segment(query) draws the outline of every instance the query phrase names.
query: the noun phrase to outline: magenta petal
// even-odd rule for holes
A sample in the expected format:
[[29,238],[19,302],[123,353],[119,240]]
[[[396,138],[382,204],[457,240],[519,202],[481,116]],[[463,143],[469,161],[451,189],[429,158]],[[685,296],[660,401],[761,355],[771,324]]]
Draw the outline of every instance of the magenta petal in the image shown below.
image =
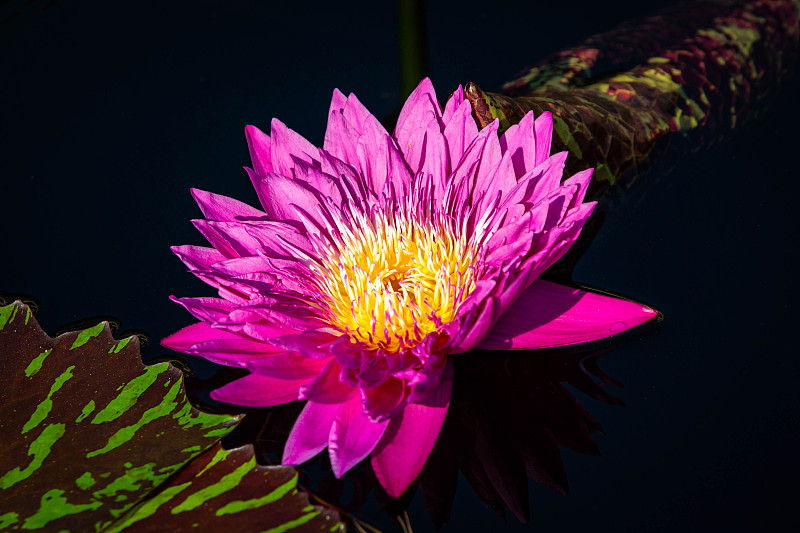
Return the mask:
[[372,456],[372,466],[381,485],[392,498],[399,498],[418,476],[433,448],[447,413],[452,387],[452,362],[448,360],[448,369],[444,372],[440,387],[431,394],[436,397],[429,402],[430,406],[415,404],[407,404],[401,413],[392,418],[388,429]]
[[340,406],[336,404],[319,404],[309,400],[297,419],[290,433],[285,446],[281,463],[287,465],[298,465],[303,463],[315,456],[327,446],[332,423]]
[[434,89],[430,79],[425,78],[409,96],[404,104],[398,117],[397,124],[394,132],[394,136],[401,151],[414,171],[418,159],[412,162],[411,153],[419,155],[422,138],[418,132],[424,131],[432,116],[436,118],[437,122],[441,120],[441,113]]
[[240,379],[234,381],[210,393],[211,398],[218,401],[249,407],[264,407],[284,404],[298,399],[299,388],[308,380],[286,380],[267,377],[256,374],[251,374]]
[[248,125],[245,129],[246,138],[254,169],[257,174],[264,176],[269,172],[273,171],[270,152],[270,137],[254,126]]
[[293,158],[296,158],[307,163],[312,164],[319,159],[318,154],[318,149],[299,134],[289,128],[277,119],[273,119],[271,123],[271,151],[272,165],[275,173],[290,177],[292,174],[291,170],[295,166]]
[[238,339],[238,335],[217,329],[206,323],[200,322],[186,327],[171,335],[165,338],[161,341],[161,345],[169,349],[188,354],[187,350],[195,344],[211,340],[228,339]]
[[253,373],[273,378],[294,380],[301,379],[310,379],[318,376],[326,361],[306,358],[301,355],[292,353],[286,353],[284,354],[259,358],[247,362],[246,367]]
[[244,337],[234,335],[235,338],[224,338],[198,341],[184,352],[193,355],[197,355],[216,363],[228,366],[244,367],[250,361],[273,357],[275,354],[284,353],[282,349]]
[[186,266],[193,270],[209,268],[213,264],[229,259],[214,248],[205,247],[190,245],[183,245],[181,246],[173,246],[170,248],[175,255],[177,255]]
[[272,338],[271,342],[276,345],[290,351],[298,352],[306,357],[314,359],[320,359],[328,357],[331,355],[327,346],[332,342],[338,338],[341,334],[332,334],[331,332],[323,330],[305,331],[301,333]]
[[248,218],[265,218],[267,214],[263,212],[235,199],[205,191],[198,189],[191,189],[191,193],[201,210],[206,219],[216,221],[234,221],[243,217]]
[[477,348],[482,349],[506,349],[517,350],[543,348],[569,345],[606,338],[630,329],[657,317],[656,311],[639,303],[573,288],[542,280],[536,280],[499,319],[492,330]]
[[307,213],[316,214],[319,200],[305,182],[271,172],[261,183],[266,196],[261,200],[268,215],[274,220],[291,220],[304,222],[293,206],[297,206]]
[[317,377],[312,380],[301,389],[301,399],[308,399],[318,403],[341,403],[347,401],[355,390],[352,387],[340,381],[339,377],[342,367],[332,357],[324,366]]
[[375,448],[383,436],[390,421],[374,422],[365,414],[360,395],[354,395],[351,399],[340,407],[334,420],[331,428],[328,446],[332,468],[335,476],[339,478],[345,473],[369,455]]
[[551,112],[545,112],[534,121],[535,145],[535,161],[534,166],[540,164],[550,156],[553,127],[553,120]]

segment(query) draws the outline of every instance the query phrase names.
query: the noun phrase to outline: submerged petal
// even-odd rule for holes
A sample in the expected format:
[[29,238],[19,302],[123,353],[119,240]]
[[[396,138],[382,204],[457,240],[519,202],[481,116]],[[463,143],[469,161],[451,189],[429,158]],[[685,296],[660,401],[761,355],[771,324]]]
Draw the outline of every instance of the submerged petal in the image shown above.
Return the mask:
[[573,288],[538,279],[527,289],[496,323],[493,329],[479,345],[478,349],[500,349],[521,350],[562,346],[602,339],[626,331],[651,320],[659,315],[651,308],[635,302]]

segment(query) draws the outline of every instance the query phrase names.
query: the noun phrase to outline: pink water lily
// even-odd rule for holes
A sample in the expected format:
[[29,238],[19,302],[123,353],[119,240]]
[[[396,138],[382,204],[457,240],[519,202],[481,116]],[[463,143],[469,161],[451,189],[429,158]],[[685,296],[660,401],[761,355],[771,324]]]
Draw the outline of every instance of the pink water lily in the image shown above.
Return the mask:
[[570,288],[538,279],[574,242],[596,203],[583,201],[592,170],[580,172],[561,183],[567,152],[551,155],[552,115],[545,113],[535,119],[531,113],[500,136],[497,121],[479,131],[460,87],[441,108],[430,81],[425,78],[407,100],[391,136],[356,98],[334,90],[323,147],[319,149],[275,119],[269,136],[249,125],[246,134],[254,168],[247,169],[264,211],[226,197],[198,190],[192,191],[206,219],[193,222],[213,247],[181,246],[172,248],[196,276],[219,290],[219,298],[176,298],[200,321],[163,340],[164,346],[226,365],[246,368],[251,373],[212,392],[213,399],[240,405],[260,407],[307,399],[284,448],[283,463],[297,466],[327,448],[336,477],[370,456],[378,480],[392,497],[400,496],[418,475],[432,449],[448,409],[453,377],[452,355],[476,348],[527,349],[566,345],[608,337],[656,317],[655,311],[640,304]]

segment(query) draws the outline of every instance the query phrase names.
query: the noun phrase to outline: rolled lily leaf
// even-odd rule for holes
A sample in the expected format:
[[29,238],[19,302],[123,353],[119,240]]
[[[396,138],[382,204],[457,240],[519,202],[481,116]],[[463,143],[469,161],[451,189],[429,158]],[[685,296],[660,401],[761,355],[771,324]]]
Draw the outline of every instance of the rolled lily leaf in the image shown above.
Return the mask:
[[[181,371],[166,363],[146,367],[141,363],[138,340],[135,336],[116,341],[105,322],[88,329],[51,338],[42,331],[28,307],[18,302],[0,309],[0,367],[6,380],[0,394],[3,410],[0,420],[0,499],[2,503],[0,530],[93,531],[115,531],[157,510],[155,503],[179,496],[175,483],[165,488],[162,484],[178,471],[178,480],[209,465],[209,473],[193,484],[191,502],[214,495],[232,513],[243,504],[272,493],[277,504],[274,520],[262,518],[259,531],[270,525],[286,529],[312,522],[311,512],[315,512],[332,526],[338,523],[338,514],[309,508],[306,500],[294,498],[293,470],[270,476],[254,465],[251,452],[241,451],[204,453],[235,427],[239,417],[206,414],[194,409],[185,396]],[[282,500],[274,490],[284,490],[291,498]],[[218,528],[194,527],[193,531],[218,531]],[[254,476],[263,480],[254,490]],[[180,516],[185,521],[199,510]],[[208,488],[204,493],[198,491],[205,483]],[[208,462],[219,463],[212,471]],[[171,504],[162,507],[172,513]]]
[[648,164],[653,153],[665,150],[677,136],[691,135],[690,148],[703,147],[761,110],[795,69],[800,31],[800,0],[749,0],[731,4],[699,3],[699,8],[672,10],[626,24],[606,34],[595,36],[578,46],[549,57],[503,87],[501,94],[487,93],[470,83],[464,92],[473,105],[474,115],[482,128],[498,118],[502,129],[519,122],[528,111],[553,113],[553,151],[570,150],[566,174],[591,166],[596,169],[588,195],[593,197],[603,186],[617,182],[629,186]]

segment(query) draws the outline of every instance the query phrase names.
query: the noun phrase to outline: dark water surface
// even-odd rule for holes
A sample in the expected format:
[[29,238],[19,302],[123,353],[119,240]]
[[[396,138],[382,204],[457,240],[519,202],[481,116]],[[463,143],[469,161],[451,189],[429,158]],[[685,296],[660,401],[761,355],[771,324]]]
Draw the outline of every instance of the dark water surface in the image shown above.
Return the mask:
[[[201,217],[188,192],[194,186],[258,204],[242,165],[250,164],[242,127],[250,122],[266,130],[273,115],[317,144],[321,143],[332,88],[354,93],[379,117],[400,106],[393,3],[359,2],[354,5],[204,1],[196,2],[10,2],[0,12],[0,201],[4,219],[0,236],[0,290],[32,294],[41,301],[40,323],[49,332],[70,321],[97,315],[116,315],[124,328],[140,328],[157,340],[192,322],[188,314],[167,297],[211,295],[213,291],[190,275],[168,249],[170,245],[204,243],[188,220]],[[797,493],[798,406],[797,233],[799,85],[795,80],[764,114],[705,152],[675,155],[625,191],[617,191],[604,202],[605,224],[574,273],[574,280],[638,298],[663,310],[666,320],[630,334],[600,365],[626,387],[613,391],[627,407],[607,405],[576,391],[579,400],[603,426],[606,434],[598,437],[601,458],[562,450],[571,489],[566,497],[531,482],[531,522],[523,525],[510,513],[506,523],[485,507],[462,477],[449,523],[442,531],[760,531],[800,524],[792,509]],[[468,2],[431,4],[427,13],[432,78],[441,99],[467,80],[494,89],[528,63],[668,2]],[[416,533],[434,529],[418,494],[409,510]],[[372,502],[358,516],[384,529],[394,527]],[[142,355],[149,360],[167,353],[154,342]]]

